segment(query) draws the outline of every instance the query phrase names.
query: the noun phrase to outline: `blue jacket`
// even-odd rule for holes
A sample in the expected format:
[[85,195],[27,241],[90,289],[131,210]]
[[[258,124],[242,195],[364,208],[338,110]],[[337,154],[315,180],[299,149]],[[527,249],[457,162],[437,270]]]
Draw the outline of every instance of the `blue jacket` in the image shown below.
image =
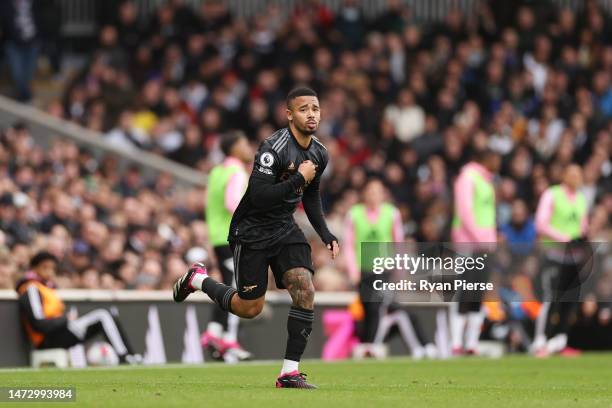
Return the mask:
[[504,235],[512,252],[518,254],[528,254],[533,248],[537,237],[534,220],[530,216],[520,229],[516,229],[515,226],[510,223],[505,224],[500,228],[500,232]]

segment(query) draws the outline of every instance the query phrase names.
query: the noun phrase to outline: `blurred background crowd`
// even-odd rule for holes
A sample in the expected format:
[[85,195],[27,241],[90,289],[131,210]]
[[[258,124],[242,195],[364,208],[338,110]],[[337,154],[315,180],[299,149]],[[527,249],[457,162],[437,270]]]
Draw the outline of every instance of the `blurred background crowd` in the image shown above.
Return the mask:
[[0,288],[12,288],[16,278],[27,269],[32,255],[41,250],[48,250],[60,260],[58,286],[63,288],[114,289],[169,289],[176,278],[182,274],[187,266],[186,262],[206,258],[207,231],[202,217],[204,197],[202,190],[176,191],[173,178],[163,173],[151,181],[145,181],[138,168],[131,167],[120,173],[116,158],[109,156],[97,160],[88,150],[78,148],[72,141],[55,140],[47,150],[34,143],[27,128],[19,124],[4,131],[0,138],[0,162],[4,171],[12,176],[0,178]]
[[[398,0],[388,0],[385,12],[369,20],[363,15],[359,1],[345,0],[335,12],[317,0],[299,2],[288,14],[275,4],[249,19],[233,16],[224,1],[207,1],[194,8],[178,0],[168,0],[149,15],[140,15],[133,1],[109,1],[98,15],[99,35],[84,67],[62,83],[62,96],[45,105],[47,113],[100,132],[102,138],[122,149],[150,151],[206,173],[223,159],[218,138],[230,129],[242,129],[256,148],[261,141],[286,124],[285,97],[291,86],[305,83],[319,92],[323,119],[318,136],[328,148],[331,159],[322,184],[323,203],[330,229],[341,238],[347,210],[358,201],[365,182],[375,176],[384,181],[391,201],[400,209],[406,237],[415,241],[448,241],[452,214],[452,181],[474,152],[487,145],[502,156],[502,168],[496,179],[498,233],[501,241],[535,242],[533,216],[540,196],[546,188],[559,182],[564,165],[574,162],[582,166],[589,213],[588,240],[609,243],[611,238],[610,215],[612,208],[612,19],[595,0],[585,0],[577,10],[562,8],[549,1],[480,1],[472,14],[452,9],[442,21],[424,23],[414,19],[410,9]],[[203,212],[205,189],[178,190],[168,173],[147,180],[136,165],[120,172],[113,156],[98,157],[69,141],[57,139],[46,150],[34,143],[29,130],[24,124],[5,124],[0,141],[0,288],[12,288],[16,275],[26,269],[29,256],[45,247],[61,260],[60,288],[168,289],[190,261],[211,255]],[[313,232],[305,227],[312,240],[317,290],[351,290],[343,260],[331,263],[328,253]],[[48,55],[53,65],[61,65],[61,50],[43,46],[55,34],[40,30],[25,39],[3,22],[4,59],[10,62],[15,42]],[[16,96],[25,101],[31,97],[27,82]],[[40,22],[33,13],[32,25]]]

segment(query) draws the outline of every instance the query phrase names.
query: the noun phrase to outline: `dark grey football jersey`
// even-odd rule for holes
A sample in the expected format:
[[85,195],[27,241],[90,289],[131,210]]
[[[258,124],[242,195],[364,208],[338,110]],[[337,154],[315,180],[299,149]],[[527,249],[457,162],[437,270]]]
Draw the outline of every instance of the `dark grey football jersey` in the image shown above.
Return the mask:
[[308,189],[309,185],[293,189],[276,203],[262,203],[254,202],[255,197],[252,190],[258,181],[280,183],[285,181],[297,172],[299,166],[303,161],[310,160],[316,165],[316,176],[310,184],[318,183],[320,178],[328,163],[328,154],[326,148],[314,135],[308,148],[302,148],[287,127],[279,130],[261,144],[256,155],[249,185],[233,216],[230,228],[229,241],[249,244],[254,248],[267,248],[288,237],[294,241],[306,241],[293,218],[293,214],[302,199],[304,189]]

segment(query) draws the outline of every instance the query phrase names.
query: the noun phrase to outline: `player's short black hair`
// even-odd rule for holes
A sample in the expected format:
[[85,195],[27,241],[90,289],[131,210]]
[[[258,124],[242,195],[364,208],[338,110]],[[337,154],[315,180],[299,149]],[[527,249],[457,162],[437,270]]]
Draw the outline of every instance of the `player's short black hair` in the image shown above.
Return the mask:
[[312,89],[308,87],[304,86],[300,86],[293,88],[288,94],[286,100],[287,107],[290,107],[290,102],[294,99],[301,96],[313,96],[318,98],[318,94]]
[[30,263],[30,267],[33,268],[37,267],[39,265],[43,262],[49,260],[51,260],[57,264],[58,260],[54,255],[49,252],[45,251],[40,251],[31,258]]
[[227,156],[231,153],[232,148],[234,144],[244,137],[246,137],[243,132],[239,131],[231,131],[226,133],[221,137],[220,146],[223,153]]

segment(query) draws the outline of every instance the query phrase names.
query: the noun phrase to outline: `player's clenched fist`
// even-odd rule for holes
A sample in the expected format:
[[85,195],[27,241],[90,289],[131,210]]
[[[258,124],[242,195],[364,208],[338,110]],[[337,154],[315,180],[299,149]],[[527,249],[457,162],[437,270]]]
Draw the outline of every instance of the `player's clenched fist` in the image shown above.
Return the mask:
[[312,161],[308,160],[306,160],[300,164],[298,168],[298,172],[301,173],[307,183],[310,183],[315,176],[316,172],[316,167]]

